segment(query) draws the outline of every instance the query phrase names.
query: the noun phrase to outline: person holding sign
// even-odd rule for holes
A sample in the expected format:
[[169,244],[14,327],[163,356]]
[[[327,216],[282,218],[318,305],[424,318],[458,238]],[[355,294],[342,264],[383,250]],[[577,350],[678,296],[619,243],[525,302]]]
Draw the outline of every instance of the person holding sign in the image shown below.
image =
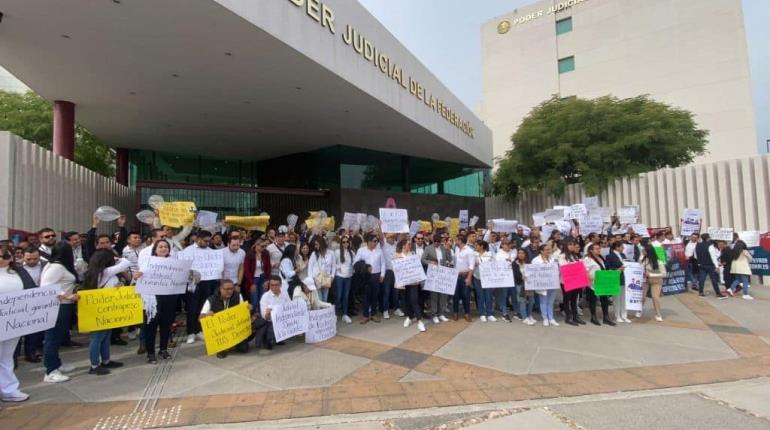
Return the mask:
[[[588,272],[589,280],[592,282],[586,290],[588,294],[589,307],[591,314],[591,323],[598,326],[601,325],[596,315],[596,309],[597,295],[595,294],[593,285],[595,277],[597,271],[606,269],[605,262],[601,254],[601,249],[600,245],[594,244],[589,244],[587,250],[587,254],[583,261]],[[609,318],[609,299],[606,295],[597,298],[600,301],[603,315],[603,322],[608,325],[613,326],[617,324]]]
[[384,281],[384,270],[386,270],[386,262],[382,250],[378,245],[379,240],[376,235],[369,232],[365,238],[366,245],[359,248],[353,261],[354,265],[359,261],[364,261],[369,267],[369,277],[368,281],[365,285],[365,295],[363,311],[363,319],[360,324],[365,324],[370,321],[379,322],[377,315],[377,306],[379,302],[382,282]]
[[[507,306],[509,297],[511,300],[511,313],[515,315],[518,304],[517,297],[514,284],[509,287],[495,289],[495,299],[500,307],[501,317],[505,322],[512,322],[512,317],[508,315],[508,311]],[[511,242],[508,238],[503,239],[497,252],[494,256],[495,261],[505,262],[506,266],[513,270],[512,264],[515,259],[515,254],[512,249]]]
[[[204,230],[199,232],[195,244],[191,245],[182,252],[179,258],[193,260],[193,270],[200,271],[202,280],[196,284],[189,284],[186,296],[186,305],[187,317],[186,328],[188,335],[186,339],[186,344],[193,344],[196,339],[200,340],[204,339],[199,319],[200,310],[208,297],[216,292],[221,278],[224,265],[221,252],[210,248],[211,233]],[[218,274],[204,273],[203,268],[195,269],[199,267],[217,267]],[[210,262],[217,259],[211,257],[217,257],[221,266]]]
[[334,282],[336,293],[336,302],[337,311],[341,316],[342,321],[348,324],[352,324],[352,319],[348,316],[349,304],[349,297],[352,283],[354,254],[351,248],[351,238],[347,235],[343,235],[340,240],[340,245],[339,249],[333,252],[335,273],[334,274]]
[[471,322],[470,309],[470,288],[472,288],[472,280],[476,263],[475,253],[471,247],[466,245],[467,241],[466,236],[458,235],[455,240],[456,244],[455,261],[455,266],[458,271],[458,277],[453,300],[453,319],[457,322],[460,300],[463,303],[464,317],[467,322]]
[[282,280],[280,276],[276,275],[270,275],[266,281],[268,290],[260,297],[260,306],[261,318],[254,321],[254,335],[257,349],[262,347],[271,350],[276,343],[275,334],[272,325],[272,320],[271,316],[273,308],[279,305],[287,303],[291,301],[287,293],[282,290]]
[[[93,255],[90,260],[83,284],[83,290],[117,287],[123,285],[117,275],[128,270],[132,264],[129,260],[121,258],[116,261],[115,255],[111,250],[99,249]],[[96,331],[90,333],[90,342],[89,353],[91,365],[88,373],[100,376],[109,374],[111,369],[120,368],[124,364],[110,359],[110,337],[112,329]]]
[[513,264],[514,279],[516,286],[516,291],[518,298],[520,316],[523,324],[532,326],[537,322],[532,315],[532,311],[534,306],[534,291],[526,291],[524,274],[525,268],[530,262],[527,252],[521,248],[516,251],[516,258]]
[[[652,300],[656,315],[655,318],[657,322],[662,322],[660,296],[661,296],[663,281],[666,275],[666,265],[659,261],[658,256],[653,246],[648,243],[644,249],[643,257],[640,262],[643,266],[645,270],[645,280],[642,297],[642,310],[649,290],[651,292]],[[635,317],[642,318],[642,312],[637,312]]]
[[607,256],[605,262],[607,270],[617,270],[621,271],[620,284],[620,294],[616,296],[613,296],[613,304],[615,315],[615,321],[620,322],[631,323],[631,320],[627,318],[626,301],[625,281],[623,273],[624,265],[623,266],[624,257],[623,253],[624,245],[622,241],[616,241],[610,247],[610,252]]
[[[221,282],[217,292],[209,297],[204,303],[201,309],[199,319],[202,320],[217,313],[225,310],[232,306],[236,306],[242,302],[242,298],[241,294],[235,294],[236,290],[235,286],[232,280],[224,278]],[[248,352],[248,340],[245,340],[233,347],[237,352],[242,353]],[[217,358],[221,359],[227,357],[228,351],[221,351],[216,354]],[[250,310],[251,305],[247,304]]]
[[[433,242],[426,247],[421,257],[421,263],[425,266],[436,265],[434,266],[454,267],[451,241],[447,238],[436,232]],[[434,324],[450,321],[444,314],[448,296],[447,294],[431,291],[430,294],[430,308],[433,317],[432,320]]]
[[[543,326],[547,327],[550,326],[558,327],[559,325],[554,316],[554,304],[559,287],[558,285],[554,288],[543,290],[536,290],[536,293],[540,295],[541,299],[540,302],[541,314],[543,317]],[[548,265],[556,262],[551,253],[551,248],[548,244],[539,246],[540,255],[533,259],[531,264],[536,265]]]
[[320,299],[324,302],[328,302],[329,293],[335,273],[335,258],[332,251],[328,249],[326,240],[322,237],[316,237],[312,243],[313,251],[309,259],[308,275],[314,280]]
[[[564,283],[562,283],[563,299],[565,316],[565,323],[575,326],[587,324],[579,317],[577,300],[579,295],[583,288],[578,288],[566,291],[564,287]],[[559,257],[559,262],[560,266],[571,263],[579,262],[581,260],[579,251],[580,247],[579,243],[570,237],[565,242],[562,253]]]
[[730,272],[733,277],[732,283],[727,290],[728,294],[732,296],[738,292],[739,285],[743,285],[743,293],[742,298],[748,300],[753,300],[753,297],[749,294],[751,274],[751,269],[750,264],[752,261],[752,257],[748,250],[744,241],[738,239],[733,249],[733,258],[730,267]]
[[[417,327],[420,332],[426,332],[425,324],[422,321],[422,309],[419,305],[418,298],[420,287],[420,283],[416,284],[406,285],[402,287],[396,286],[396,288],[405,289],[405,297],[404,299],[406,311],[406,317],[404,321],[404,327],[408,328],[413,320],[417,319]],[[407,239],[401,239],[396,245],[395,252],[393,256],[393,260],[397,260],[403,258],[413,255],[411,248],[411,242]]]
[[491,294],[491,290],[482,288],[480,269],[481,262],[488,262],[493,260],[493,256],[489,250],[489,245],[485,240],[480,240],[475,243],[475,262],[473,274],[473,287],[475,292],[477,308],[479,313],[481,322],[495,322],[497,321],[493,314],[493,307]]

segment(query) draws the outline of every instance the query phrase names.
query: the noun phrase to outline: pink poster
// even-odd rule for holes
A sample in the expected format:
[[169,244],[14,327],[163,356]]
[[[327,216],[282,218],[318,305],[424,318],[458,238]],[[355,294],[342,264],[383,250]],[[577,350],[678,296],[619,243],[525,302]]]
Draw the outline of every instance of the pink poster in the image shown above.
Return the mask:
[[567,292],[589,286],[590,284],[585,266],[582,261],[565,264],[560,266],[560,272],[562,276],[565,291]]

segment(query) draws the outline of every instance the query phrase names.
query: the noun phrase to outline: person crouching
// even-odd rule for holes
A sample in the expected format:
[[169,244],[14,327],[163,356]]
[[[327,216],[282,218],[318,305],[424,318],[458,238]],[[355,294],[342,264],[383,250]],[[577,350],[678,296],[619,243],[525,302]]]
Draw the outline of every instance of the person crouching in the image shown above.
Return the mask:
[[[226,310],[231,307],[239,305],[242,301],[242,296],[239,294],[235,294],[235,286],[232,280],[228,279],[223,279],[220,283],[218,291],[209,297],[203,304],[199,318],[201,320],[222,311]],[[236,345],[233,349],[240,353],[244,353],[248,352],[248,339]],[[218,358],[226,358],[228,351],[223,351],[216,354]],[[251,305],[247,305],[251,310]]]

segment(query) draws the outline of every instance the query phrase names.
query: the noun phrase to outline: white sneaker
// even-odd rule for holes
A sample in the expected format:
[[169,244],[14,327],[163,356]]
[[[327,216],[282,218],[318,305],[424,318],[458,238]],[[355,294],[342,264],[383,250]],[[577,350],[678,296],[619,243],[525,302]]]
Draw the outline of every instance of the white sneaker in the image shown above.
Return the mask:
[[383,318],[387,320],[390,319],[390,316],[388,311],[387,310],[383,312]]
[[58,371],[62,373],[70,373],[74,371],[76,366],[63,364],[59,367]]
[[442,315],[440,315],[439,318],[440,321],[443,322],[448,322],[449,320],[446,316]]
[[397,308],[394,312],[395,315],[399,317],[404,317],[405,315],[403,311],[399,308]]
[[489,322],[497,322],[497,320],[494,316],[490,316],[487,318]]
[[7,396],[2,397],[2,402],[11,402],[11,403],[27,401],[25,400],[29,399],[29,395],[20,391],[16,391],[16,392],[11,394]]
[[754,300],[754,298],[752,296],[745,294],[742,297],[743,299],[748,300]]
[[418,321],[417,327],[420,332],[425,332],[426,330],[426,328],[422,321]]
[[132,331],[129,331],[128,334],[128,339],[132,341],[137,339],[136,330]]
[[522,319],[522,323],[529,326],[533,326],[535,323],[532,319],[528,318],[527,318],[523,320]]
[[193,344],[195,341],[195,335],[193,334],[189,334],[186,339],[186,343],[189,344]]
[[545,318],[542,323],[543,323],[543,326],[548,327],[549,325],[549,320],[545,320]]
[[432,319],[433,323],[435,324],[439,324],[440,322],[439,318],[435,316]]
[[404,319],[404,324],[402,325],[406,328],[409,327],[411,323],[411,319],[407,317],[407,318]]
[[583,313],[582,308],[578,307],[577,312],[579,316],[583,316]]
[[734,293],[732,289],[728,288],[727,287],[726,292],[727,294],[732,297],[734,296]]
[[350,324],[352,323],[352,319],[347,315],[343,315],[342,319],[344,323]]
[[632,323],[632,320],[628,319],[630,318],[624,317],[622,320],[626,323],[630,323],[628,324]]
[[642,316],[642,312],[638,311],[640,312],[636,312],[636,315],[635,313],[636,318],[641,318]]
[[659,322],[663,322],[663,320],[662,316],[658,315],[656,315],[655,318],[656,321]]
[[42,381],[49,383],[56,383],[68,381],[70,379],[69,376],[64,375],[57,369],[45,375],[44,380]]
[[197,340],[205,341],[204,340],[204,336],[202,332],[199,332],[198,334],[197,332],[195,336]]
[[548,321],[551,326],[555,326],[558,327],[560,325],[556,320],[552,319]]
[[486,316],[482,315],[481,317],[480,315],[480,321],[483,322],[487,322],[487,320]]

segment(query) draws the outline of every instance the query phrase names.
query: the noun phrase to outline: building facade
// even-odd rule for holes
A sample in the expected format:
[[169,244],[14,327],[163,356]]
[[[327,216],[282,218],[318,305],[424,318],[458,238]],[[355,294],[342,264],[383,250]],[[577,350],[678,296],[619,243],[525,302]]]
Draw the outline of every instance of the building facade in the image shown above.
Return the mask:
[[611,95],[622,98],[648,94],[655,100],[692,111],[699,127],[710,131],[706,154],[695,160],[699,163],[757,155],[757,134],[751,89],[751,80],[741,0],[543,0],[489,21],[482,25],[483,91],[480,115],[493,132],[494,156],[503,156],[511,146],[511,137],[523,119],[534,107],[553,96],[591,98]]

